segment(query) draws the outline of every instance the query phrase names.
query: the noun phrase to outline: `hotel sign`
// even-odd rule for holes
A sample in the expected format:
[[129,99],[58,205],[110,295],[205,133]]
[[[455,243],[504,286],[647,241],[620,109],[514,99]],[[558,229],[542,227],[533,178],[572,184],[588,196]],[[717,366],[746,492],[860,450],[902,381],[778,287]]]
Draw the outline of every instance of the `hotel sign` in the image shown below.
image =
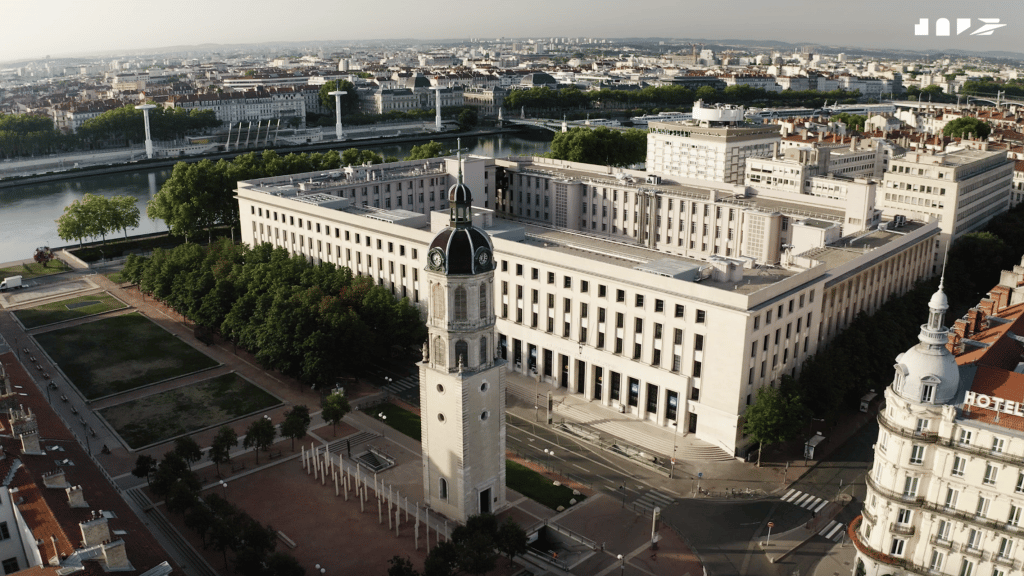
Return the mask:
[[1024,417],[1024,402],[1020,402],[968,391],[965,396],[964,403],[965,406],[973,406],[1013,415]]

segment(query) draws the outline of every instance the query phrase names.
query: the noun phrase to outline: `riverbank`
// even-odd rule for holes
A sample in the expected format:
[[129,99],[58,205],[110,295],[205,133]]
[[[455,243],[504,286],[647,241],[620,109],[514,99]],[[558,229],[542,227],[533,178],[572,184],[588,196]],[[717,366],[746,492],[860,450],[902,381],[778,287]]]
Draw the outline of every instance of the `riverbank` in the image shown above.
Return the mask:
[[349,139],[340,142],[335,140],[315,143],[274,147],[179,157],[136,160],[112,165],[108,164],[77,168],[37,175],[4,177],[0,179],[0,189],[30,184],[62,181],[79,177],[130,172],[137,172],[141,170],[170,167],[180,162],[196,162],[206,159],[214,160],[229,159],[251,152],[272,149],[282,154],[292,153],[325,151],[333,149],[360,148],[370,148],[374,146],[426,142],[433,140],[447,140],[462,137],[474,137],[518,133],[520,128],[495,128],[480,129],[464,132],[451,132],[420,134],[404,136],[383,136]]

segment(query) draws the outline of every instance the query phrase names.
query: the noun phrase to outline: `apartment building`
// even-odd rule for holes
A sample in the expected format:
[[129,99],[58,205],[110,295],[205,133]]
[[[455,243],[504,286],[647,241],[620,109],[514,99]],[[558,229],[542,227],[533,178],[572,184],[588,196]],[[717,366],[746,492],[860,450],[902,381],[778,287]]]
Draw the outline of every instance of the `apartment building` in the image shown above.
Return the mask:
[[1004,576],[1020,571],[1024,557],[1024,527],[1020,524],[1024,505],[1024,414],[1020,402],[1024,389],[1024,378],[1020,362],[1024,348],[1024,309],[1019,292],[1024,275],[1024,265],[1002,273],[1000,284],[950,330],[942,324],[947,305],[941,286],[930,302],[928,322],[921,327],[920,344],[897,357],[895,380],[886,391],[886,407],[878,416],[880,428],[873,467],[867,476],[867,494],[862,515],[852,522],[849,532],[857,548],[857,569],[870,576],[895,573],[976,576]]
[[[901,229],[876,229],[843,238],[839,210],[826,221],[798,214],[799,207],[776,201],[740,200],[718,189],[628,182],[602,168],[537,158],[495,159],[471,156],[462,160],[463,180],[485,200],[474,211],[473,224],[491,236],[497,260],[494,281],[498,351],[511,370],[539,378],[542,386],[561,387],[655,426],[675,427],[734,454],[744,454],[750,442],[742,434],[743,414],[759,388],[799,369],[801,362],[863,309],[870,309],[929,275],[937,223],[911,223]],[[455,158],[443,158],[239,182],[237,193],[245,242],[269,242],[315,261],[345,266],[421,306],[426,306],[422,278],[429,242],[448,222],[445,192],[460,169]],[[719,253],[708,250],[689,256],[671,251],[679,226],[668,223],[669,215],[686,229],[704,230],[710,242],[716,226],[722,228]],[[628,235],[593,226],[595,200],[599,206],[630,208],[626,221],[609,212],[605,226],[628,226]],[[781,249],[782,238],[794,238],[806,251],[795,255]],[[547,218],[533,218],[534,210],[547,211]]]
[[261,88],[244,92],[204,93],[169,97],[163,105],[168,108],[181,108],[187,110],[213,110],[220,121],[230,124],[241,122],[257,122],[273,119],[298,118],[305,120],[305,98],[300,87],[281,87],[279,88]]

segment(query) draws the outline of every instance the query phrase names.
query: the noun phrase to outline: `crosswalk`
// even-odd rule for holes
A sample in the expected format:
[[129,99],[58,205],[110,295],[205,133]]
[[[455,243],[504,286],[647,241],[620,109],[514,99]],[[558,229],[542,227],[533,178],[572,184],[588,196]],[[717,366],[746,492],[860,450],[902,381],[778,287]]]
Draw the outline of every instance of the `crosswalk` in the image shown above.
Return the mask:
[[669,505],[674,503],[674,499],[670,496],[653,489],[648,491],[638,499],[635,503],[637,505],[647,509],[652,510],[656,507],[659,507],[663,509]]
[[825,538],[838,543],[843,537],[844,524],[837,521],[833,520],[824,528],[817,533]]
[[403,392],[412,388],[419,388],[419,375],[417,371],[413,374],[405,377],[399,380],[390,382],[382,387],[391,394],[398,395]]
[[828,504],[828,500],[811,495],[795,489],[791,489],[782,496],[782,501],[793,504],[811,511],[817,513]]

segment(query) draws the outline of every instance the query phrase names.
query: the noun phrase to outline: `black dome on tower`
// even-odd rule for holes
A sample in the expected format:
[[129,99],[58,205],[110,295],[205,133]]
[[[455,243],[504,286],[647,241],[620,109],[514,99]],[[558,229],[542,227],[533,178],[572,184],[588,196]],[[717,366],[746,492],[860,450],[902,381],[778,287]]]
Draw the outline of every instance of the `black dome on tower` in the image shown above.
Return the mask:
[[430,244],[428,251],[428,268],[450,275],[473,275],[493,270],[493,248],[488,234],[472,225],[472,193],[462,180],[461,154],[458,182],[449,188],[448,194],[450,215],[449,227],[438,233]]

